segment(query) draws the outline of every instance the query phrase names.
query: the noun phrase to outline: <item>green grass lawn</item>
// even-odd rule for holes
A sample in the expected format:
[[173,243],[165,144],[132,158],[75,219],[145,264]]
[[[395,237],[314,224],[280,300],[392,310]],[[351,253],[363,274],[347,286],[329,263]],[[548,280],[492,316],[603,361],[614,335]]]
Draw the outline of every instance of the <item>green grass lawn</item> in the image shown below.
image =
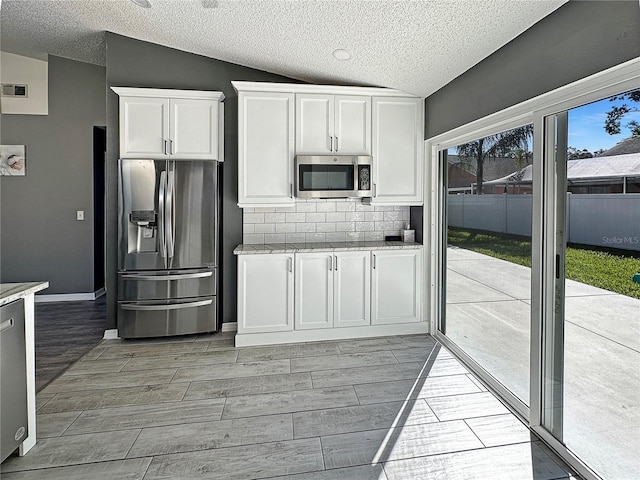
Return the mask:
[[[640,257],[617,253],[611,253],[580,248],[568,247],[567,254],[566,277],[570,279],[631,297],[640,299],[640,284],[633,282],[632,277],[635,273],[640,273]],[[448,229],[448,244],[463,248],[525,266],[531,267],[531,242],[511,237],[453,229]]]

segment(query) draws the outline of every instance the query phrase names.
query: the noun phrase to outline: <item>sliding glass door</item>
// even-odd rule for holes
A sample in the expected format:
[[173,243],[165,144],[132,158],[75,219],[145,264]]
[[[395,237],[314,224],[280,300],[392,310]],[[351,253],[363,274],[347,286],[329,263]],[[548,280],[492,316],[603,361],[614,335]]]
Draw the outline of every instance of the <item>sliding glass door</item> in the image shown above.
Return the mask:
[[[437,337],[469,366],[523,418],[553,448],[585,477],[621,480],[640,478],[640,90],[620,94],[617,86],[597,87],[594,91],[533,108],[530,115],[519,115],[534,123],[512,122],[509,129],[478,128],[484,135],[445,138],[432,149],[438,152],[439,186],[433,202],[441,207],[432,219],[432,234],[441,244],[433,253],[438,281]],[[619,86],[634,84],[626,79]]]
[[446,206],[445,293],[442,330],[450,341],[479,366],[498,384],[517,399],[525,409],[529,406],[531,290],[532,156],[533,125],[528,124],[519,127],[495,133],[450,148],[442,154],[446,167]]
[[545,338],[544,387],[546,398],[542,426],[601,478],[622,479],[640,478],[640,284],[633,282],[634,275],[640,272],[640,194],[634,189],[640,170],[640,139],[630,136],[612,147],[606,134],[589,139],[591,148],[576,148],[571,145],[586,140],[580,137],[590,119],[599,118],[600,124],[624,94],[607,99],[546,117],[545,124],[547,151],[556,157],[545,180],[549,203],[546,225],[553,238],[548,239],[553,246],[553,278],[548,291],[553,308],[549,310],[548,333]]

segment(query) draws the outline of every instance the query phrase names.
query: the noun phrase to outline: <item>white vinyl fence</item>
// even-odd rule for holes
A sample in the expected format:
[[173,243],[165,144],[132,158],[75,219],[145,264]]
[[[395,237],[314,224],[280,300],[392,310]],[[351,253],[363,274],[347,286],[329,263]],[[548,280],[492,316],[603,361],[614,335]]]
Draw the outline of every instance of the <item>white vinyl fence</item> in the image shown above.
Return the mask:
[[[567,193],[568,213],[568,241],[572,243],[640,251],[640,194],[573,194]],[[531,236],[532,210],[532,195],[461,195],[449,194],[448,199],[448,226],[525,236]]]

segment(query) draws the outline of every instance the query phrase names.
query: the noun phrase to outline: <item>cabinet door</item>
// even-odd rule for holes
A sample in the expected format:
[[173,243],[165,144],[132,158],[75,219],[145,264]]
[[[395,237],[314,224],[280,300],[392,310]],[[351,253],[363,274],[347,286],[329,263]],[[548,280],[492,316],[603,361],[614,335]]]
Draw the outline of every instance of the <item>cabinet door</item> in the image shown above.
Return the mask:
[[384,250],[372,252],[372,324],[387,324],[417,322],[421,320],[421,289],[422,249],[402,250]]
[[257,255],[238,255],[238,333],[255,333],[281,331],[288,331],[293,329],[293,255],[285,254],[271,254]]
[[305,329],[333,328],[333,258],[331,253],[324,253],[304,253],[295,255],[295,293],[294,297],[295,311],[295,330]]
[[369,325],[371,320],[370,263],[370,251],[362,252],[334,252],[336,258],[334,274],[334,327],[341,327]]
[[286,93],[239,92],[239,138],[238,153],[239,157],[238,174],[239,183],[238,190],[238,202],[241,206],[255,204],[290,204],[294,203],[293,192],[294,122],[294,95]]
[[313,94],[296,94],[296,146],[295,151],[297,155],[324,154],[331,154],[334,150],[333,140],[334,120],[334,97],[331,95]]
[[373,109],[373,129],[372,140],[374,197],[371,201],[378,203],[422,204],[423,175],[422,158],[423,131],[422,122],[422,99],[416,98],[373,97],[372,101]]
[[218,110],[219,102],[215,100],[187,99],[170,99],[170,140],[169,151],[171,156],[178,159],[218,160]]
[[334,152],[343,155],[371,155],[371,98],[367,96],[335,96],[335,103]]
[[168,158],[165,145],[165,141],[169,138],[169,100],[164,98],[120,97],[119,103],[120,143],[120,158],[136,158],[159,159]]

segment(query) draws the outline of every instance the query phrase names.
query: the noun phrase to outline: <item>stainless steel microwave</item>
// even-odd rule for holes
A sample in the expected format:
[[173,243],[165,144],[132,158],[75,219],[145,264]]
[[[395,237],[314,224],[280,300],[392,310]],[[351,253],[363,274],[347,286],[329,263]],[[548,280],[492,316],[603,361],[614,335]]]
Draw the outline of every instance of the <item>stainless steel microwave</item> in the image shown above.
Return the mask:
[[335,198],[372,197],[372,156],[323,155],[315,156],[295,156],[295,184],[296,198]]

